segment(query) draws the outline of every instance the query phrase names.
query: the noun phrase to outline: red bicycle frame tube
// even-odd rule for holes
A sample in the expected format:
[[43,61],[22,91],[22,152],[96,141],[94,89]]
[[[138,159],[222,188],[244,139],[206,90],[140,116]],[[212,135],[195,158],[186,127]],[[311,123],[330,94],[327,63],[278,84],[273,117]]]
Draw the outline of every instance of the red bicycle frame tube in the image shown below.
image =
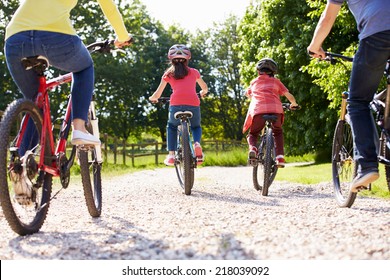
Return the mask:
[[[62,152],[65,153],[66,147],[66,139],[62,136],[58,141],[56,149],[54,149],[54,139],[52,131],[52,126],[49,95],[48,94],[48,90],[56,87],[61,84],[68,83],[72,81],[72,72],[64,75],[57,77],[48,81],[46,80],[45,76],[39,77],[39,88],[37,97],[35,102],[39,108],[43,111],[43,123],[41,137],[40,142],[42,147],[40,153],[39,168],[55,176],[59,176],[59,170],[56,161],[52,161],[52,166],[45,165],[44,161],[46,141],[49,141],[50,148],[50,152],[52,156],[56,155]],[[71,115],[71,98],[70,96],[68,103],[63,123],[61,127],[61,131],[62,133],[65,129],[70,123]],[[24,127],[22,129],[23,133],[26,126],[27,121],[23,121]],[[63,136],[63,133],[59,135]]]

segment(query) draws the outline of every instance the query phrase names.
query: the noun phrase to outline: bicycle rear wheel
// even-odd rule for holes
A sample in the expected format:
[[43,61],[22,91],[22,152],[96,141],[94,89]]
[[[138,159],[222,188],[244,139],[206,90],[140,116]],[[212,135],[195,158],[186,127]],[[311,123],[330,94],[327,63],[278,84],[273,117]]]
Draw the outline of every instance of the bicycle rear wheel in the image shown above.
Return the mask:
[[[0,131],[0,202],[5,217],[12,230],[21,235],[31,234],[39,231],[45,221],[48,211],[52,187],[52,175],[39,169],[40,150],[44,148],[45,158],[44,163],[50,165],[53,158],[51,154],[48,138],[45,147],[42,147],[40,143],[42,127],[42,115],[40,110],[32,101],[24,99],[19,99],[10,104],[5,112],[1,122]],[[18,144],[21,131],[24,131],[23,138],[20,145]]]
[[194,182],[194,168],[192,155],[190,146],[189,135],[189,128],[187,123],[183,122],[181,126],[181,135],[179,134],[178,140],[179,148],[176,156],[175,167],[179,182],[184,191],[186,195],[190,195]]
[[[83,148],[78,148],[78,154],[84,195],[89,214],[93,217],[98,217],[101,215],[102,207],[102,187],[101,176],[102,162],[98,161],[97,153],[100,152],[96,149],[100,149],[100,145],[93,145]],[[88,120],[86,126],[87,130],[92,134],[91,115],[89,113]]]
[[337,204],[341,207],[351,207],[355,200],[357,194],[349,191],[350,185],[357,173],[357,166],[355,163],[353,156],[353,144],[352,131],[349,123],[344,120],[339,120],[336,126],[333,142],[332,151],[332,173],[335,196]]
[[266,134],[265,156],[264,159],[264,183],[262,191],[262,195],[264,196],[268,196],[268,190],[274,179],[276,175],[277,169],[275,165],[275,161],[274,160],[276,156],[275,154],[274,137],[273,139],[272,129],[268,128]]
[[259,158],[258,163],[253,169],[253,183],[256,190],[262,191],[262,196],[268,196],[268,191],[270,186],[274,180],[276,176],[277,172],[277,168],[275,164],[275,159],[276,155],[274,143],[274,139],[272,133],[272,129],[267,128],[266,134],[262,136],[261,142],[258,150],[259,152]]

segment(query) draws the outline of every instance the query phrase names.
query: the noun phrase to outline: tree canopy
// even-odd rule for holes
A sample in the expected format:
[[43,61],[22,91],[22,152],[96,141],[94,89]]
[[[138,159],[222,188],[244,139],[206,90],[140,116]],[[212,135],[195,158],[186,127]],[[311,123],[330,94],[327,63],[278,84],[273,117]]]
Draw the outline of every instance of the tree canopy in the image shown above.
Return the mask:
[[[97,100],[101,131],[129,140],[142,139],[146,137],[157,137],[165,141],[165,135],[167,116],[167,107],[149,104],[148,98],[157,88],[164,72],[168,66],[167,51],[171,45],[178,43],[186,44],[191,48],[192,58],[189,65],[199,70],[210,89],[209,95],[201,102],[202,116],[203,138],[232,139],[241,140],[246,136],[241,131],[249,102],[244,95],[245,90],[251,80],[256,77],[255,66],[258,60],[264,57],[271,57],[278,63],[279,69],[278,77],[296,98],[303,110],[286,114],[284,129],[286,152],[292,154],[302,154],[308,152],[329,152],[335,123],[337,118],[341,92],[347,89],[350,69],[349,65],[343,67],[326,64],[310,59],[306,52],[318,20],[326,4],[326,0],[252,0],[242,19],[231,16],[204,31],[192,34],[176,26],[165,27],[158,20],[151,18],[141,0],[117,1],[128,29],[134,35],[135,43],[123,53],[118,52],[113,55],[93,55],[95,67],[95,95]],[[77,32],[86,44],[99,40],[114,38],[114,33],[95,1],[80,2],[71,14]],[[0,3],[0,83],[3,92],[0,101],[0,110],[4,110],[7,104],[14,99],[21,96],[11,78],[6,66],[4,54],[4,29],[20,2],[15,0],[5,0]],[[324,44],[325,49],[352,55],[356,49],[358,40],[355,22],[346,6],[343,7],[330,34]],[[61,114],[63,109],[62,103],[69,93],[69,86],[63,86],[52,95],[52,108],[55,118]],[[58,75],[59,71],[51,69],[50,75]],[[163,95],[169,95],[171,88],[167,87]]]

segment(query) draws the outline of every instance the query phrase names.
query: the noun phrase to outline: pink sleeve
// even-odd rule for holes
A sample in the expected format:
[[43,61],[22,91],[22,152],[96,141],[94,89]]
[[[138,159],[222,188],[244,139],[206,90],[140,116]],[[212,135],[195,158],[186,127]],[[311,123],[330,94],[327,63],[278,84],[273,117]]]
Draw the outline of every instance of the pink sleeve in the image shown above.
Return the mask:
[[196,80],[198,80],[201,76],[198,70],[193,68],[190,68],[193,73],[195,76]]
[[162,77],[162,78],[165,82],[169,82],[169,75],[168,77],[167,73],[164,73]]
[[279,94],[282,95],[283,95],[287,92],[289,92],[289,91],[284,85],[281,81],[277,81],[279,82]]
[[246,93],[246,95],[251,96],[252,94],[252,92],[251,87],[248,87]]

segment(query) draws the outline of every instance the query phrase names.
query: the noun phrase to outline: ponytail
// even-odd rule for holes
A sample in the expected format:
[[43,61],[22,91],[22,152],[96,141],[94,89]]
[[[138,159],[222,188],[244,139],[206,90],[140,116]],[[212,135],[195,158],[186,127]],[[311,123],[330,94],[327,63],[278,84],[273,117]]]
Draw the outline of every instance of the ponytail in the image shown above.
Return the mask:
[[177,80],[185,78],[187,76],[189,72],[187,64],[188,64],[187,60],[182,58],[176,58],[171,61],[171,65],[172,64],[168,69],[167,72],[167,76],[172,77]]

